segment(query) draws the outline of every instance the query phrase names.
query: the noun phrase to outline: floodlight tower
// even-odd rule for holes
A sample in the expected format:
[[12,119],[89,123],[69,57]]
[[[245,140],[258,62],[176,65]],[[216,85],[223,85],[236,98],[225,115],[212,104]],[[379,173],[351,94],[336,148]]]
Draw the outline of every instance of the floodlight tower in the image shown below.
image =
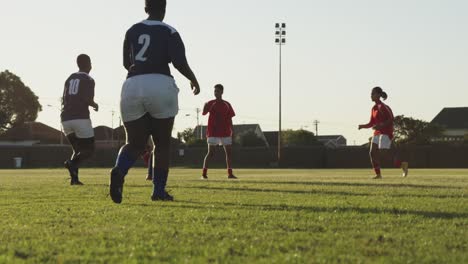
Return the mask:
[[275,26],[275,42],[279,47],[279,119],[278,142],[278,165],[280,164],[281,158],[281,142],[282,120],[282,46],[286,44],[286,23],[276,23]]

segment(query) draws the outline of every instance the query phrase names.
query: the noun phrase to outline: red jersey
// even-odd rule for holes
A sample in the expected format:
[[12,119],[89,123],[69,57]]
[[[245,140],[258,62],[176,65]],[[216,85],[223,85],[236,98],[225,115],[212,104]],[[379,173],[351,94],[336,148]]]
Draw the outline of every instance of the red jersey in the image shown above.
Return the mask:
[[232,137],[232,117],[236,116],[232,107],[229,102],[222,100],[213,100],[208,102],[207,103],[203,111],[203,115],[210,114],[209,116],[207,132],[207,137]]
[[393,124],[394,118],[393,113],[390,107],[380,101],[378,101],[373,107],[371,113],[371,119],[368,126],[372,127],[378,124],[380,124],[384,122],[390,121],[389,125],[378,130],[374,130],[374,135],[381,135],[381,134],[389,136],[390,139],[393,139],[394,122]]

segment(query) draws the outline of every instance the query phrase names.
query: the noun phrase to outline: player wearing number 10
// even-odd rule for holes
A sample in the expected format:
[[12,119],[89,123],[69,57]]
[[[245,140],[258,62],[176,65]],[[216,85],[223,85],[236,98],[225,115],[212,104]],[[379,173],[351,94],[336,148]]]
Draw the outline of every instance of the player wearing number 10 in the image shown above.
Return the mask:
[[79,166],[82,162],[90,157],[94,151],[94,132],[90,118],[89,106],[93,107],[95,111],[98,111],[98,105],[94,101],[94,93],[95,83],[93,79],[89,74],[92,67],[90,57],[84,54],[77,56],[77,63],[79,68],[79,72],[73,74],[66,80],[63,94],[61,118],[63,130],[72,147],[73,151],[72,157],[63,164],[69,171],[71,178],[71,185],[82,185],[78,178]]
[[122,88],[120,105],[121,115],[127,134],[127,143],[121,149],[117,158],[116,165],[111,171],[110,180],[110,196],[114,203],[122,203],[122,197],[124,180],[129,170],[144,151],[150,135],[155,145],[153,157],[153,192],[151,198],[154,201],[158,200],[167,201],[173,200],[173,197],[166,192],[165,188],[168,178],[171,135],[175,117],[178,112],[178,94],[179,90],[171,74],[169,66],[170,62],[183,75],[190,80],[193,92],[196,96],[200,91],[198,82],[187,61],[185,54],[185,48],[179,33],[172,27],[162,22],[165,16],[166,0],[146,0],[145,12],[150,16],[145,20],[132,26],[127,32],[125,36],[123,51],[123,58],[124,66],[128,71],[128,77]]

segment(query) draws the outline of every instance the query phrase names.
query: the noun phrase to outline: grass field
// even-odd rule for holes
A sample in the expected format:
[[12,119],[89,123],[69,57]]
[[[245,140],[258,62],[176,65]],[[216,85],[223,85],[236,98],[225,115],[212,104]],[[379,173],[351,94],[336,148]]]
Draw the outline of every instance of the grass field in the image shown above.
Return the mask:
[[242,179],[235,181],[224,180],[224,170],[212,170],[208,181],[199,180],[199,170],[172,169],[168,188],[176,198],[175,202],[150,202],[151,184],[144,181],[145,169],[132,170],[126,181],[123,204],[115,206],[107,196],[108,169],[84,169],[80,171],[85,186],[69,186],[64,170],[0,170],[0,263],[157,263],[161,262],[184,263],[440,263],[468,263],[468,170],[412,170],[409,178],[403,179],[396,170],[384,170],[384,179],[379,181],[369,179],[370,170],[238,170],[237,175]]

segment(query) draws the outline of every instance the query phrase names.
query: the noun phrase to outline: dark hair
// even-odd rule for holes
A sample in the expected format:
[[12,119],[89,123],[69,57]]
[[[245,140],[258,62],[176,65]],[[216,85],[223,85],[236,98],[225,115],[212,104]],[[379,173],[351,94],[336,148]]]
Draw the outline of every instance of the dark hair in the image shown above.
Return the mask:
[[221,89],[219,90],[224,91],[224,88],[222,84],[217,84],[213,87],[216,89]]
[[77,59],[76,59],[78,67],[81,69],[84,68],[89,67],[90,63],[91,65],[91,60],[89,56],[85,54],[81,54],[79,55],[78,55]]
[[166,10],[166,0],[145,0],[145,6],[149,14],[157,14],[164,13]]
[[381,98],[383,98],[385,101],[388,97],[388,96],[386,92],[385,93],[381,87],[375,87],[371,90],[374,92],[379,94]]

